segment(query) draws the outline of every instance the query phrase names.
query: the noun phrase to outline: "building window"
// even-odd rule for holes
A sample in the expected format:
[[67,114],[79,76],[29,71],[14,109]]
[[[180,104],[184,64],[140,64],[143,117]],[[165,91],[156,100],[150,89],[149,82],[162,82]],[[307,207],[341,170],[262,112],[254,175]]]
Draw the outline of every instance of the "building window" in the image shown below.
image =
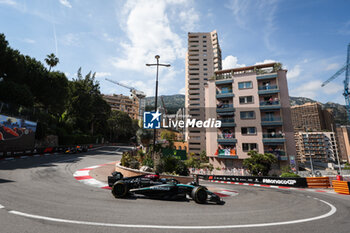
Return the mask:
[[240,118],[243,119],[255,119],[255,112],[253,111],[241,111],[240,114]]
[[204,72],[204,76],[207,76],[209,74],[205,73]]
[[257,144],[255,143],[242,143],[242,145],[243,151],[248,152],[246,151],[257,150]]
[[207,52],[206,48],[205,50],[204,48],[203,52]]
[[238,84],[238,88],[241,89],[247,89],[252,88],[252,82],[250,81],[248,82],[239,82]]
[[248,104],[253,103],[253,96],[242,96],[244,97],[239,97],[239,100],[240,104]]
[[207,68],[203,68],[204,71],[207,71],[209,69]]
[[207,64],[205,63],[202,65],[207,66]]
[[256,135],[256,128],[254,127],[242,127],[241,130],[241,134],[244,135]]
[[207,59],[203,59],[203,61],[207,61]]
[[205,34],[204,36],[203,34],[203,38],[206,38]]

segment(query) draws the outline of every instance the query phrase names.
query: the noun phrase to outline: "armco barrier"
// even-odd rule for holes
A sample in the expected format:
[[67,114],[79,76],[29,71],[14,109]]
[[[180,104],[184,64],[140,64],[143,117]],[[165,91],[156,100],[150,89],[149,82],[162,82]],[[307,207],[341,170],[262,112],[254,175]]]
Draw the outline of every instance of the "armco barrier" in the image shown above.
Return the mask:
[[335,192],[342,194],[345,194],[350,195],[350,182],[344,181],[333,180],[332,183],[333,187]]
[[306,180],[307,180],[307,184],[308,188],[330,188],[330,186],[329,177],[307,177]]
[[196,176],[201,179],[208,180],[227,181],[231,182],[248,183],[256,184],[269,185],[287,186],[290,187],[303,187],[303,188],[307,187],[307,185],[306,178],[286,178],[276,177],[254,176],[235,176],[213,175],[200,175],[200,174]]

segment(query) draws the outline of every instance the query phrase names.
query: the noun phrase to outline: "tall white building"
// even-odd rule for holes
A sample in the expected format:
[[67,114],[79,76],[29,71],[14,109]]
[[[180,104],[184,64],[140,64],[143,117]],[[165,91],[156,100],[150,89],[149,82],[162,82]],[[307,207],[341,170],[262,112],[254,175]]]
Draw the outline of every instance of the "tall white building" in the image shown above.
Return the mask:
[[[205,95],[204,86],[207,82],[209,78],[213,76],[214,72],[222,69],[222,64],[221,51],[218,40],[217,31],[201,33],[196,33],[188,32],[188,51],[186,55],[186,85],[185,102],[186,114],[191,116],[193,118],[205,120]],[[189,128],[186,132],[186,140],[188,141],[189,151],[197,154],[206,149],[206,145],[205,130],[197,128]]]

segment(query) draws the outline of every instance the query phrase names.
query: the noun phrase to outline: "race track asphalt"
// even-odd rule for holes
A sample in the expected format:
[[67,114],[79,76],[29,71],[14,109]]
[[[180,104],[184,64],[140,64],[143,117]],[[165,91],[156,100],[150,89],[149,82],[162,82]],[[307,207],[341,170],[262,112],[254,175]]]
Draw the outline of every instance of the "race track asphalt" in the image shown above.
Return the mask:
[[124,147],[106,147],[83,154],[67,155],[54,155],[28,158],[9,161],[0,161],[0,233],[36,233],[99,232],[261,232],[345,232],[350,232],[350,196],[301,191],[207,183],[203,185],[225,188],[237,191],[239,195],[225,199],[226,205],[200,205],[191,200],[187,201],[173,201],[153,200],[145,198],[123,199],[115,199],[109,191],[85,185],[74,179],[73,174],[76,170],[91,166],[120,160],[122,151],[128,149]]

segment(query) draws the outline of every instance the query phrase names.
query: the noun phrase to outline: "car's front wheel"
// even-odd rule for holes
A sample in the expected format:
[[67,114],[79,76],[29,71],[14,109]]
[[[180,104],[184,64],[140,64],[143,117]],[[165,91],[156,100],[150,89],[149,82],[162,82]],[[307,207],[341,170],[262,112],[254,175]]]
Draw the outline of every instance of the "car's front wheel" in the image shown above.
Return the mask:
[[207,199],[207,192],[205,188],[201,186],[198,186],[194,187],[191,193],[191,196],[193,200],[197,203],[202,204],[206,203]]
[[115,198],[122,198],[126,197],[126,196],[128,192],[128,188],[126,184],[122,181],[117,181],[112,187],[112,194],[113,194]]

